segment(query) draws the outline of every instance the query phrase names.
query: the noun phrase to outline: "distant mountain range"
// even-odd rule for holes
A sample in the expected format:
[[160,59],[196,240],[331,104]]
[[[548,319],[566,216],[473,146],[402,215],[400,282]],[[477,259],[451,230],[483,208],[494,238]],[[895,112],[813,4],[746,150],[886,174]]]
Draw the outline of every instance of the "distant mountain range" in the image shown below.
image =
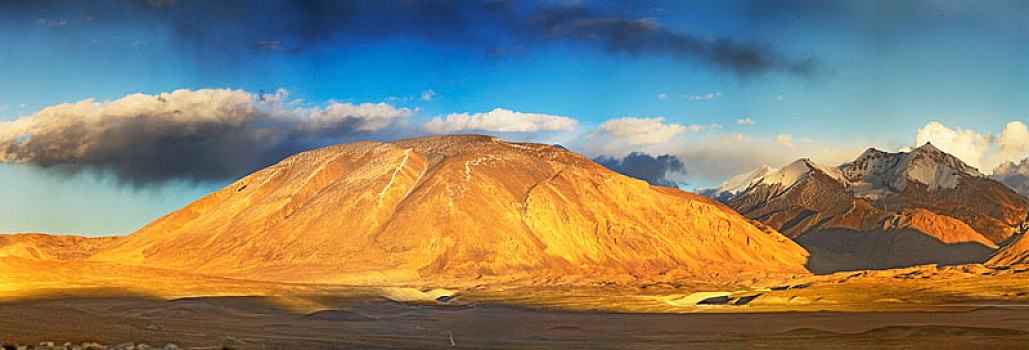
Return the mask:
[[808,159],[801,159],[778,169],[763,167],[731,179],[717,188],[701,192],[722,201],[745,216],[762,222],[792,238],[813,255],[807,266],[812,272],[829,272],[843,270],[892,268],[932,263],[951,264],[982,262],[1014,235],[1029,213],[1029,200],[1002,184],[986,177],[973,167],[927,143],[908,152],[889,152],[870,148],[852,162],[837,166],[820,165]]

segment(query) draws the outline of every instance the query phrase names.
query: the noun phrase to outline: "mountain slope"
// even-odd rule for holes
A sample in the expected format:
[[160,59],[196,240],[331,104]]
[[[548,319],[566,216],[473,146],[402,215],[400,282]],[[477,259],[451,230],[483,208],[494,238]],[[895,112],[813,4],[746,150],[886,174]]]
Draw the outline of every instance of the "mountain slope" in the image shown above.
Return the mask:
[[843,270],[892,268],[932,263],[957,264],[981,261],[1010,236],[1029,210],[1029,201],[1001,184],[986,178],[976,170],[930,144],[909,151],[892,153],[869,149],[853,162],[837,167],[822,166],[806,159],[799,160],[754,182],[748,189],[725,201],[728,205],[747,217],[761,221],[795,240],[812,253],[808,268],[815,272],[829,272]]
[[1026,234],[1029,233],[1029,216],[1027,216],[1026,221],[1021,224],[1018,228],[1018,232],[1011,238],[1009,243],[1005,245],[991,256],[984,264],[991,267],[1000,267],[1021,264],[1029,264],[1029,239]]
[[16,257],[37,260],[73,260],[84,259],[92,255],[101,247],[116,239],[116,237],[100,237],[94,238],[66,235],[53,235],[32,233],[24,234],[8,234],[0,235],[0,258]]
[[802,272],[808,253],[775,231],[764,231],[723,205],[705,197],[670,188],[656,187],[615,173],[573,153],[549,145],[509,143],[488,136],[454,135],[382,143],[367,142],[339,145],[301,153],[251,175],[158,220],[127,237],[114,242],[91,259],[278,281],[305,281],[369,283],[413,281],[426,278],[501,279],[524,278],[550,279],[568,275],[585,276],[590,281],[607,281],[617,278],[665,279],[675,276],[698,276],[745,271],[760,272]]

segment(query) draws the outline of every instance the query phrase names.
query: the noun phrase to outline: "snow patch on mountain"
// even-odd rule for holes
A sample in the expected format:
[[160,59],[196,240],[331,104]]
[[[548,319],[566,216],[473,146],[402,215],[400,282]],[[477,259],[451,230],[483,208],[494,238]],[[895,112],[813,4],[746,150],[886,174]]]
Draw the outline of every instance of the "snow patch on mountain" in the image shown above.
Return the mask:
[[768,174],[759,181],[760,184],[773,185],[781,186],[784,190],[789,188],[806,177],[814,169],[823,168],[814,166],[813,162],[805,158],[793,162],[782,168]]
[[700,189],[696,192],[720,200],[725,200],[733,197],[745,191],[761,180],[770,173],[778,170],[767,165],[764,165],[756,169],[736,176],[719,185],[715,188],[705,189]]
[[781,169],[770,173],[761,179],[757,184],[763,184],[771,186],[778,186],[778,194],[788,190],[811,174],[816,172],[821,173],[846,186],[847,182],[842,172],[838,168],[821,165],[814,162],[808,158],[803,158],[789,164]]

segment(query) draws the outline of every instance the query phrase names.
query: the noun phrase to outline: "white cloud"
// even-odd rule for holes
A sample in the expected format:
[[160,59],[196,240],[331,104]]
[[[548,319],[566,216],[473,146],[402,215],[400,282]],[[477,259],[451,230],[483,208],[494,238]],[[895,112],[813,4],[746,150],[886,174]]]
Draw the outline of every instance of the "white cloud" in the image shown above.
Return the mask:
[[789,147],[794,147],[792,135],[786,134],[780,134],[775,137],[775,142],[778,143],[785,145]]
[[755,124],[755,121],[752,119],[748,117],[749,118],[740,119],[736,121],[736,124],[741,125],[751,125]]
[[22,104],[19,104],[19,108],[25,108],[28,106],[24,103],[20,103]]
[[724,138],[723,141],[725,143],[748,143],[752,141],[752,138],[741,133],[732,133]]
[[657,98],[661,100],[664,100],[668,98],[667,94],[663,93],[657,95]]
[[719,129],[723,128],[723,126],[719,124],[714,123],[707,125],[693,124],[686,127],[686,131],[695,132],[697,132],[710,129]]
[[1019,121],[1013,121],[1006,124],[1006,125],[1002,132],[997,136],[997,141],[1000,145],[1000,153],[1004,154],[1023,153],[1029,150],[1029,128],[1023,123]]
[[570,130],[574,129],[577,124],[576,120],[571,118],[544,114],[518,112],[497,108],[489,112],[472,114],[466,113],[457,113],[448,115],[444,118],[436,117],[424,125],[425,130],[431,133],[446,133],[475,130],[499,132],[524,132]]
[[704,129],[704,126],[697,125],[685,126],[678,124],[664,123],[665,118],[661,117],[651,118],[631,118],[624,118],[612,119],[601,124],[597,131],[598,133],[612,136],[618,140],[630,145],[652,144],[661,143],[667,141],[674,136],[682,133],[686,131],[699,131]]
[[779,101],[783,101],[784,99],[784,95],[780,94],[778,96],[777,94],[776,100]]
[[406,108],[398,108],[385,103],[363,103],[359,104],[341,103],[333,101],[323,108],[298,108],[285,115],[298,120],[297,127],[298,131],[315,133],[336,130],[342,127],[354,131],[378,131],[390,125],[397,118],[410,116],[412,112]]
[[424,91],[420,94],[420,98],[424,101],[429,102],[427,101],[432,101],[437,95],[437,94],[434,90],[430,89],[425,91]]
[[711,100],[723,96],[723,92],[714,92],[710,93],[696,95],[682,95],[683,99],[692,100]]

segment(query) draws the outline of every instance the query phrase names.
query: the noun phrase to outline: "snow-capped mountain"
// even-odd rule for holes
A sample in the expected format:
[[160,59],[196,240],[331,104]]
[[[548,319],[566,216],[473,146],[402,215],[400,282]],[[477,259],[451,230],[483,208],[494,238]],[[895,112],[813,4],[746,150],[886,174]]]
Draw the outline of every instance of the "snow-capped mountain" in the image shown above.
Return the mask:
[[875,199],[881,196],[903,192],[908,183],[918,183],[926,186],[926,190],[933,191],[940,189],[954,189],[963,180],[971,177],[980,178],[985,177],[976,169],[966,164],[959,159],[938,149],[930,143],[926,144],[911,151],[891,153],[871,148],[867,150],[853,162],[840,167],[854,192],[858,197]]
[[721,201],[731,198],[746,190],[755,183],[761,180],[768,174],[777,170],[766,165],[754,170],[736,176],[719,185],[718,187],[710,189],[701,189],[696,192],[706,195]]
[[772,168],[766,165],[752,171],[734,177],[713,189],[703,189],[698,192],[712,197],[721,201],[725,201],[742,193],[754,186],[764,185],[774,187],[777,194],[789,189],[795,184],[804,179],[814,170],[827,175],[839,181],[845,181],[843,174],[838,168],[824,166],[816,163],[807,158],[803,158],[789,164],[780,169]]
[[736,177],[718,188],[736,186],[737,192],[717,198],[747,217],[761,221],[794,239],[813,253],[809,268],[820,272],[866,268],[887,268],[929,263],[959,263],[978,262],[1010,237],[1029,211],[1029,201],[1002,184],[986,178],[977,169],[927,143],[908,152],[889,152],[870,148],[852,162],[836,167],[821,165],[807,159],[800,159],[778,170],[769,171],[757,178],[761,171],[750,172],[749,186],[738,191],[740,182]]
[[846,181],[842,173],[839,168],[823,166],[814,162],[808,158],[803,158],[789,164],[781,169],[770,173],[755,183],[778,187],[783,191],[787,190],[808,176],[814,173],[818,173],[826,175],[833,179],[842,183]]
[[702,192],[721,200],[727,200],[744,192],[754,185],[763,184],[780,187],[784,191],[804,178],[812,171],[817,171],[828,176],[853,192],[855,196],[874,200],[903,192],[909,183],[922,184],[927,191],[956,188],[963,179],[974,178],[986,178],[977,169],[928,143],[909,152],[886,152],[870,147],[855,160],[837,167],[821,165],[807,158],[802,158],[778,170],[764,166],[753,171],[736,176],[725,182],[713,190]]

